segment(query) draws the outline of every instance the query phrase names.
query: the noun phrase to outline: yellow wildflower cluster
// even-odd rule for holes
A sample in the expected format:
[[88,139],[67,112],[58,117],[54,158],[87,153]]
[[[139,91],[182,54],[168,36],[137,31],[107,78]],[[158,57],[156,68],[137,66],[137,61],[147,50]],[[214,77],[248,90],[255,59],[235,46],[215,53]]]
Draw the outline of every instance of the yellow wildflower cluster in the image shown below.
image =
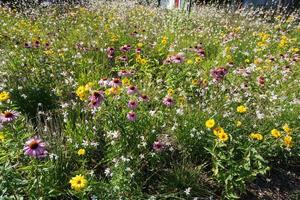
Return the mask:
[[161,41],[162,44],[165,45],[167,44],[167,38],[168,37],[164,36]]
[[281,48],[286,47],[288,43],[288,39],[287,36],[283,35],[282,37],[281,35],[281,39],[279,43],[279,47]]
[[260,141],[263,140],[263,135],[259,133],[251,133],[250,136],[251,139]]
[[0,102],[3,102],[8,100],[9,98],[10,100],[10,94],[7,92],[4,91],[0,93]]
[[243,113],[247,112],[247,107],[243,105],[241,105],[237,107],[237,112],[239,113]]
[[81,100],[83,101],[86,100],[89,94],[89,92],[92,88],[94,85],[94,83],[90,82],[88,83],[84,86],[79,86],[76,91],[76,94],[80,99]]

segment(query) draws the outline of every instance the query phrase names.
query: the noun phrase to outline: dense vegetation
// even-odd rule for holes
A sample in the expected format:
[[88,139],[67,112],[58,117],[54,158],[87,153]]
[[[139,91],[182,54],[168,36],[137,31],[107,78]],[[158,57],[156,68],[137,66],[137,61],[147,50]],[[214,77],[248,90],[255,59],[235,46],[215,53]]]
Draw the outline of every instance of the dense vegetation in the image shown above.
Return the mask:
[[300,121],[300,55],[300,28],[298,11],[288,16],[257,10],[245,10],[237,11],[215,8],[211,6],[202,6],[188,15],[177,10],[166,10],[125,3],[100,3],[87,6],[65,7],[51,6],[19,12],[6,7],[0,7],[0,166],[0,199],[184,199],[236,199],[246,192],[247,186],[259,176],[264,176],[278,166],[299,166]]

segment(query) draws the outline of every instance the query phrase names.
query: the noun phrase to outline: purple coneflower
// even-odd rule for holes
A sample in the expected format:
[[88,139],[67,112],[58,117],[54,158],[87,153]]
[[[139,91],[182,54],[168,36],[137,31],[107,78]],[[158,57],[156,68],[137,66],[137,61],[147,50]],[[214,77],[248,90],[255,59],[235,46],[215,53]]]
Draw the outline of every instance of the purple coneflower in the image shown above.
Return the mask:
[[110,59],[114,58],[115,49],[112,47],[108,47],[106,51],[107,53],[108,58]]
[[160,141],[155,141],[153,144],[153,149],[157,152],[162,152],[160,151],[164,150],[165,146],[165,144]]
[[139,96],[139,100],[143,101],[144,102],[148,102],[149,101],[149,97],[147,95],[143,94]]
[[204,49],[198,49],[196,50],[198,55],[201,57],[205,57],[205,53]]
[[30,44],[26,42],[24,45],[25,48],[31,48],[31,44]]
[[265,82],[265,78],[262,76],[261,76],[257,78],[257,81],[260,86],[264,86]]
[[110,81],[110,86],[114,87],[118,87],[122,85],[122,81],[118,78],[114,78],[114,79]]
[[132,76],[132,72],[126,70],[122,70],[118,72],[118,76],[124,77],[128,77]]
[[0,123],[6,123],[14,121],[20,114],[18,112],[14,111],[13,111],[7,110],[9,111],[6,111],[0,114]]
[[24,150],[24,154],[33,157],[38,158],[42,158],[46,157],[48,153],[45,148],[45,144],[41,139],[37,138],[30,138],[25,144]]
[[174,103],[174,101],[172,97],[170,96],[166,96],[165,98],[164,96],[163,103],[163,104],[169,107],[173,105]]
[[109,79],[105,77],[106,78],[102,78],[98,83],[99,85],[105,87],[109,85],[110,81]]
[[128,57],[124,55],[124,56],[119,57],[119,60],[122,62],[127,62],[128,61]]
[[104,92],[100,90],[101,91],[97,91],[93,92],[93,94],[89,97],[90,101],[89,105],[91,108],[95,108],[99,107],[102,103],[104,99]]
[[223,79],[228,72],[228,71],[227,69],[223,67],[218,67],[220,68],[213,69],[211,73],[211,74],[215,80],[220,81]]
[[135,53],[137,54],[141,54],[142,50],[141,48],[136,48]]
[[39,48],[40,46],[40,41],[37,40],[34,42],[34,46],[35,48]]
[[120,51],[125,52],[129,51],[131,49],[131,45],[125,45],[121,47],[120,50]]
[[127,94],[132,95],[138,92],[138,90],[136,86],[130,85],[132,86],[129,86],[127,90]]
[[179,63],[183,63],[185,58],[183,53],[180,53],[176,54],[176,55],[172,57],[172,63],[178,64]]
[[130,111],[127,115],[127,119],[130,121],[135,121],[137,117],[135,112],[134,111]]
[[138,102],[134,100],[130,100],[128,103],[128,108],[132,109],[133,110],[137,108],[138,104]]

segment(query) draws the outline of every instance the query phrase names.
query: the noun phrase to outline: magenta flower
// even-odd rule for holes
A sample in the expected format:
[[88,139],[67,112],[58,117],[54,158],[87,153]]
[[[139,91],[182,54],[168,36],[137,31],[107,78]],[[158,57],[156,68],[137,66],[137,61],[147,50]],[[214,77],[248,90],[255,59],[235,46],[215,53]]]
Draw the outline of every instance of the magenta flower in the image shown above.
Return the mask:
[[112,47],[108,47],[106,51],[107,53],[107,55],[109,59],[113,59],[114,57],[115,49]]
[[171,57],[172,63],[178,64],[179,63],[183,63],[185,59],[185,58],[183,53],[180,53],[176,54],[177,55]]
[[5,112],[0,114],[0,123],[6,123],[14,121],[20,114],[18,112],[14,111],[7,110],[9,111],[5,111]]
[[201,57],[205,57],[205,53],[204,49],[201,48],[196,50],[198,55]]
[[132,95],[138,92],[138,90],[136,86],[130,85],[132,86],[129,86],[127,90],[127,94]]
[[176,64],[183,63],[185,59],[184,53],[179,53],[177,54],[169,57],[162,63],[167,64],[175,63]]
[[130,100],[128,103],[128,108],[132,109],[133,110],[137,108],[138,104],[138,102],[134,100]]
[[118,87],[122,85],[122,83],[120,79],[119,78],[115,78],[111,81],[110,82],[110,86],[114,87]]
[[110,82],[108,78],[104,77],[106,78],[102,78],[98,83],[99,85],[104,87],[108,86]]
[[228,71],[227,69],[223,67],[218,67],[220,68],[213,69],[211,72],[211,74],[216,81],[221,81],[225,76],[228,72]]
[[42,158],[46,157],[48,153],[45,148],[45,144],[41,139],[37,138],[30,138],[25,144],[24,150],[24,154],[33,157],[38,158]]
[[135,121],[137,117],[135,112],[134,111],[130,111],[127,115],[127,119],[130,121]]
[[127,62],[128,61],[128,57],[124,55],[124,56],[119,57],[119,60],[122,62]]
[[122,70],[118,72],[118,76],[123,77],[129,77],[133,75],[134,74],[130,71],[124,70]]
[[257,81],[260,86],[264,86],[265,82],[265,78],[262,76],[261,76],[257,78]]
[[170,96],[166,96],[165,98],[164,96],[163,103],[163,104],[167,106],[168,107],[172,106],[175,102],[174,101],[172,97]]
[[150,100],[148,96],[143,94],[139,96],[139,100],[144,102],[148,102]]
[[131,48],[131,45],[125,45],[121,47],[120,50],[120,51],[124,52],[128,52]]
[[141,54],[142,50],[141,48],[136,48],[135,53],[137,54]]
[[100,106],[104,100],[104,93],[101,89],[100,91],[97,91],[93,92],[93,93],[89,98],[90,101],[89,106],[92,108],[96,108]]
[[153,148],[156,152],[160,152],[164,150],[165,146],[165,144],[160,141],[155,141],[153,144]]

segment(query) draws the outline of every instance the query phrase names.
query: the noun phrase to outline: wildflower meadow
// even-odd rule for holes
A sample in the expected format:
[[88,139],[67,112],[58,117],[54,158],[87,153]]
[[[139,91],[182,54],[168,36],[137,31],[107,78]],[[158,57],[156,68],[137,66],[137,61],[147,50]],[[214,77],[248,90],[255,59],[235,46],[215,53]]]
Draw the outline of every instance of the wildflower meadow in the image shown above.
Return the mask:
[[193,200],[236,199],[300,199],[300,10],[288,13],[283,10],[255,8],[235,9],[210,5],[195,6],[190,13],[177,9],[172,10],[117,1],[99,1],[83,5],[51,5],[20,9],[4,6],[0,8],[0,199],[88,199],[97,200],[189,199]]

